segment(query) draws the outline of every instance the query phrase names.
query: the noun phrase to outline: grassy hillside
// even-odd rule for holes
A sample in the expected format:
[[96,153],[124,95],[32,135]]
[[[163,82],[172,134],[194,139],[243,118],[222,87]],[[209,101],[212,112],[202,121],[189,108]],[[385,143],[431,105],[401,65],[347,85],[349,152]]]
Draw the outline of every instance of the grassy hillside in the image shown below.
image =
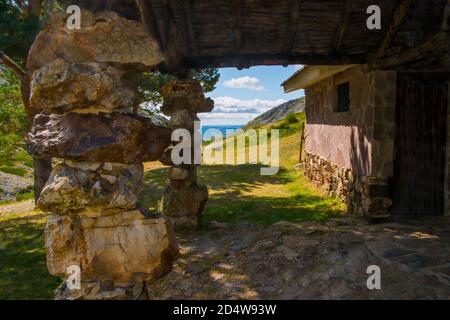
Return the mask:
[[[233,222],[243,220],[265,224],[271,224],[282,220],[297,221],[324,221],[342,214],[344,209],[342,204],[338,200],[326,197],[305,180],[302,172],[298,171],[294,168],[298,161],[301,131],[304,121],[304,114],[291,114],[281,121],[269,126],[265,126],[260,128],[280,129],[280,168],[279,173],[273,176],[260,176],[261,165],[203,165],[198,168],[199,183],[208,185],[209,191],[209,200],[203,216],[205,221],[215,221]],[[143,204],[154,209],[166,182],[168,169],[160,167],[146,172],[145,179],[145,188],[141,200]]]

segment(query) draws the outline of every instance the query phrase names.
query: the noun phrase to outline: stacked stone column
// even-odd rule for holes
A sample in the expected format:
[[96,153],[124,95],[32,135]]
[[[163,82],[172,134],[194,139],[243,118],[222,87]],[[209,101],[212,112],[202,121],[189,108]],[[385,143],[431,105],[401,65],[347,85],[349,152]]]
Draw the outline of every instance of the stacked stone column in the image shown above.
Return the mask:
[[[196,113],[208,112],[212,111],[214,104],[213,100],[209,98],[205,98],[202,87],[199,81],[192,79],[182,79],[172,81],[165,85],[162,90],[162,94],[164,98],[164,102],[161,110],[165,115],[170,116],[170,126],[174,129],[185,129],[190,132],[191,142],[190,163],[175,164],[171,161],[170,156],[171,149],[169,149],[166,155],[167,163],[171,165],[168,183],[161,200],[159,209],[161,213],[169,217],[174,224],[180,226],[197,226],[201,214],[204,208],[208,198],[208,194],[207,187],[203,185],[198,185],[197,180],[196,166],[201,157],[199,158],[201,141],[195,147],[195,133],[196,135],[195,121],[200,121]],[[199,134],[196,138],[200,139]]]
[[[46,111],[36,116],[27,140],[31,154],[59,159],[37,202],[39,208],[50,214],[45,230],[45,243],[49,273],[66,279],[58,289],[56,297],[60,299],[134,299],[147,298],[146,284],[170,272],[179,249],[170,222],[164,217],[152,214],[140,207],[137,201],[143,177],[142,162],[158,160],[170,143],[171,129],[154,125],[151,120],[131,114],[137,89],[128,79],[129,73],[153,67],[164,59],[155,42],[147,33],[144,26],[139,23],[121,18],[113,13],[94,14],[83,11],[81,30],[67,30],[63,14],[53,17],[49,26],[38,35],[29,55],[28,67],[35,71],[32,76],[30,105]],[[76,279],[81,281],[78,288]]]

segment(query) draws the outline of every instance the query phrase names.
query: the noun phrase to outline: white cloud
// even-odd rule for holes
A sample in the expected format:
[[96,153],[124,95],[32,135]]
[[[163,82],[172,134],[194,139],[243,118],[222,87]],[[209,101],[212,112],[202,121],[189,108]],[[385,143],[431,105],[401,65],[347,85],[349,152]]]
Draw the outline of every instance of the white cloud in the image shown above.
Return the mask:
[[203,125],[244,125],[259,115],[258,113],[203,113],[198,115]]
[[224,86],[226,87],[238,89],[246,89],[254,91],[260,91],[264,90],[264,88],[261,84],[258,78],[254,77],[245,76],[243,77],[237,78],[233,78],[224,82]]
[[283,99],[271,100],[263,100],[259,99],[247,100],[242,100],[231,97],[223,96],[225,97],[219,97],[213,98],[215,102],[215,106],[213,112],[209,113],[201,113],[199,116],[203,124],[208,125],[242,125],[247,123],[261,114],[287,101]]
[[258,99],[246,100],[242,100],[226,96],[222,97],[213,98],[215,103],[213,113],[252,113],[259,114],[267,111],[274,107],[286,102],[288,101],[283,99],[271,100],[264,100]]

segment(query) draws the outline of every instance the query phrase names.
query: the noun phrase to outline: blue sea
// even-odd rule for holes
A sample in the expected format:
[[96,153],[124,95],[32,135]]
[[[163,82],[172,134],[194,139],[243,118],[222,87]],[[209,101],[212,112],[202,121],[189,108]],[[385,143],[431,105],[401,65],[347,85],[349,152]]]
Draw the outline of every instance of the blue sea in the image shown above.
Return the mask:
[[226,131],[229,130],[236,130],[243,127],[243,125],[202,125],[201,127],[201,131],[203,140],[210,138],[211,134],[211,133],[207,134],[208,129],[214,129],[218,130],[222,133],[225,138],[226,134]]

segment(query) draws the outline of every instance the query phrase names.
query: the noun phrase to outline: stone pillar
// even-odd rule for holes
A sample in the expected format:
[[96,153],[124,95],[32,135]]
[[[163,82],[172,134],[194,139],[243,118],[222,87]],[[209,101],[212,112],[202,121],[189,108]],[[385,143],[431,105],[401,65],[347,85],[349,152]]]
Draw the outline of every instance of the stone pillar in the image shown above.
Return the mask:
[[66,279],[79,268],[81,285],[78,289],[64,281],[55,294],[57,299],[138,299],[147,298],[146,284],[169,273],[179,250],[171,223],[164,217],[149,213],[137,203],[143,177],[142,162],[158,160],[170,143],[171,129],[155,125],[149,119],[131,114],[137,88],[127,80],[129,72],[152,68],[164,59],[155,42],[141,24],[122,18],[110,12],[96,14],[82,12],[82,30],[68,30],[64,24],[64,14],[53,17],[49,26],[38,35],[29,55],[28,65],[36,70],[32,76],[30,106],[44,110],[46,114],[38,114],[34,119],[33,126],[28,136],[28,148],[34,156],[61,159],[54,169],[37,202],[38,208],[50,214],[45,230],[47,264],[50,274]]
[[197,226],[199,218],[204,208],[207,201],[208,195],[207,187],[203,185],[198,185],[197,180],[195,158],[194,133],[195,131],[194,122],[199,120],[197,113],[212,111],[214,104],[213,100],[209,98],[205,98],[202,87],[199,81],[192,79],[185,79],[171,81],[163,87],[162,94],[164,98],[164,102],[161,109],[164,114],[171,117],[170,124],[173,129],[185,129],[189,131],[191,136],[191,164],[186,163],[175,165],[170,160],[170,154],[166,154],[166,164],[170,164],[168,184],[162,196],[159,207],[160,212],[169,217],[175,225],[188,226]]

